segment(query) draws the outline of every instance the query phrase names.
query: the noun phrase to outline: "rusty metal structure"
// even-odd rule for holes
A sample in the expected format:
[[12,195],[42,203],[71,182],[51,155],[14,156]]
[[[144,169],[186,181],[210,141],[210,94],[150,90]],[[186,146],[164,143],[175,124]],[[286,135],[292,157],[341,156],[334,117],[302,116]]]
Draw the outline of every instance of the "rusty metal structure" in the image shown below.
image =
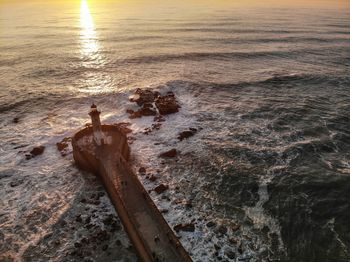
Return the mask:
[[128,162],[130,155],[130,150],[127,140],[127,136],[120,130],[118,126],[110,125],[101,125],[99,117],[100,113],[95,105],[93,105],[89,114],[92,120],[92,126],[89,126],[76,133],[72,139],[73,155],[75,161],[79,168],[99,175],[102,179],[104,185],[113,204],[114,205],[128,235],[142,261],[163,261],[169,262],[192,261],[190,257],[179,241],[146,191],[136,175],[131,168]]

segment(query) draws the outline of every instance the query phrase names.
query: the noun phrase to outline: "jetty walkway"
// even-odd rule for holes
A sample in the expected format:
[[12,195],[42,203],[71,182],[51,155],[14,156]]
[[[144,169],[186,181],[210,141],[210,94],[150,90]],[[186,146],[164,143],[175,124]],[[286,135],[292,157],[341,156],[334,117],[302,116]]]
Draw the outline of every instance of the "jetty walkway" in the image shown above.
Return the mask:
[[73,151],[73,155],[77,165],[81,168],[88,171],[96,173],[100,176],[112,202],[114,205],[128,235],[139,255],[142,261],[165,261],[169,262],[192,261],[190,257],[173,232],[133,171],[128,163],[130,152],[126,136],[117,126],[109,125],[101,125],[99,119],[99,113],[94,105],[90,113],[92,120],[92,127],[87,127],[76,134],[72,139]]

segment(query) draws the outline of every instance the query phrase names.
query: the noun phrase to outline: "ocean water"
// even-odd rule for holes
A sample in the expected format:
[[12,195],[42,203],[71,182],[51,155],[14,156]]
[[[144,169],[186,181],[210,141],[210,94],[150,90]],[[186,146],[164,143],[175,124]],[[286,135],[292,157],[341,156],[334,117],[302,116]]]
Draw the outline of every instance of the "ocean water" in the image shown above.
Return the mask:
[[[150,194],[171,226],[181,223],[195,222],[196,231],[178,233],[180,240],[195,261],[293,261],[297,262],[350,261],[350,6],[325,6],[263,7],[202,3],[183,4],[151,2],[141,3],[82,1],[42,3],[38,1],[16,2],[6,1],[0,5],[0,261],[119,261],[137,261],[136,255],[98,178],[76,169],[71,153],[63,157],[56,148],[56,143],[72,135],[90,121],[87,114],[92,101],[101,109],[103,123],[129,122],[132,130],[132,159],[135,170],[142,166],[159,178],[155,183],[140,175],[140,180],[149,191],[161,182],[171,186],[163,195]],[[150,88],[162,92],[173,91],[182,107],[179,113],[167,116],[161,128],[147,135],[143,131],[154,123],[152,117],[130,120],[125,110],[136,106],[127,101],[136,88]],[[175,147],[182,153],[174,160],[160,160],[157,154]],[[178,133],[191,127],[199,130],[195,136],[180,142],[177,138]],[[26,161],[25,154],[38,145],[45,145],[44,154]]]

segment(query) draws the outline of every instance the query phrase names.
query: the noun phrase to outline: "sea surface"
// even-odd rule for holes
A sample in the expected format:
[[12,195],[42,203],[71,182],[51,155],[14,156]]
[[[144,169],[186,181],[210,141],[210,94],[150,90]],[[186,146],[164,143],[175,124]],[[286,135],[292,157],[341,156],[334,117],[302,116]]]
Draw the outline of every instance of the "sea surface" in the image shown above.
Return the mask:
[[[203,3],[147,3],[66,1],[61,3],[33,1],[0,3],[0,261],[137,261],[136,254],[98,178],[76,169],[71,152],[62,157],[55,144],[72,135],[90,121],[87,113],[92,102],[98,105],[104,123],[129,122],[132,130],[132,159],[135,170],[144,166],[148,173],[159,177],[155,183],[140,175],[140,179],[149,191],[162,182],[171,187],[162,196],[151,192],[151,196],[171,226],[181,223],[195,223],[196,231],[176,233],[194,261],[236,261],[347,262],[350,258],[350,7],[290,7],[246,6]],[[137,88],[150,88],[161,92],[174,91],[182,108],[179,113],[167,116],[160,129],[147,134],[143,131],[153,124],[153,117],[129,120],[126,109],[137,107],[127,100]],[[160,160],[157,154],[176,147],[180,154],[175,160]],[[176,135],[187,128],[195,128],[199,131],[191,138],[179,142]],[[25,155],[35,146],[45,145],[44,154],[28,160]]]

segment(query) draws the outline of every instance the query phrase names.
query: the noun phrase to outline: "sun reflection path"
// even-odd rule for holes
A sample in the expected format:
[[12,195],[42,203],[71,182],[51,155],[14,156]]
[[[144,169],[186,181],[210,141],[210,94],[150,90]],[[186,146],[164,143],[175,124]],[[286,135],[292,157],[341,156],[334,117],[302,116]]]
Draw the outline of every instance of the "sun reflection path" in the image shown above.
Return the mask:
[[82,0],[81,3],[80,16],[81,34],[80,32],[81,46],[81,53],[84,59],[93,60],[99,60],[101,59],[99,55],[99,46],[97,36],[94,25],[94,22],[91,14],[90,11],[87,0]]
[[84,75],[81,79],[82,83],[81,82],[80,92],[96,93],[107,92],[111,90],[112,82],[111,77],[107,74],[100,70],[94,70],[99,69],[105,65],[106,60],[101,54],[101,50],[98,39],[98,36],[96,32],[94,23],[93,18],[91,14],[87,0],[81,0],[80,15],[80,51],[82,67],[86,69]]

